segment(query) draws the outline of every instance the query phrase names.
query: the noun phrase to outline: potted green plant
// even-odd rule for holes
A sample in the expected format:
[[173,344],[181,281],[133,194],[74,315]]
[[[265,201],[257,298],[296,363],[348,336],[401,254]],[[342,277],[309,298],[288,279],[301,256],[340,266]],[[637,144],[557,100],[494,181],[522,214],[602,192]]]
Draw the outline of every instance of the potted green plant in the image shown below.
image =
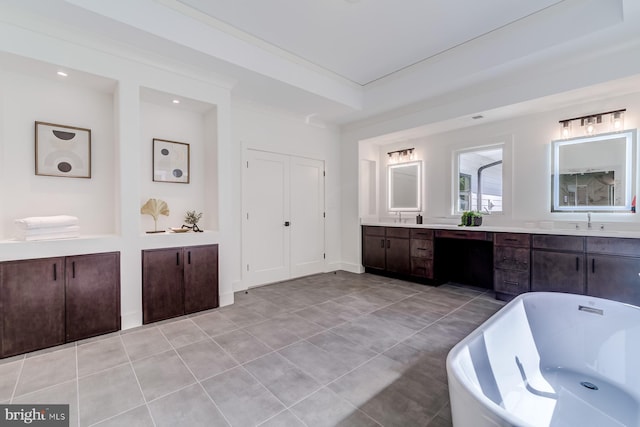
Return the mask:
[[480,226],[482,223],[482,215],[480,212],[470,211],[464,211],[461,216],[461,222],[458,226]]
[[471,225],[474,226],[478,226],[482,225],[482,219],[483,221],[482,213],[480,212],[472,212],[472,216]]
[[203,214],[202,213],[198,213],[194,210],[192,211],[187,211],[185,215],[185,222],[190,225],[184,225],[181,227],[191,229],[195,232],[201,232],[202,230],[198,227],[197,222],[201,219]]
[[470,211],[464,211],[461,216],[461,224],[460,222],[459,226],[467,226],[471,225],[471,216],[472,212]]

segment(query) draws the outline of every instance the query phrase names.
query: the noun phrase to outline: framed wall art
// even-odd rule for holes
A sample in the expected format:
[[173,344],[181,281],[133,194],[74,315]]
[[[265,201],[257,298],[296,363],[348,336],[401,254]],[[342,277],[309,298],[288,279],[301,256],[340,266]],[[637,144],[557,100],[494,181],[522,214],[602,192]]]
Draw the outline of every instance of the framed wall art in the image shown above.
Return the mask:
[[190,145],[185,143],[153,138],[153,181],[160,182],[189,183],[190,154]]
[[36,121],[35,126],[35,175],[80,178],[91,178],[91,129],[81,128]]

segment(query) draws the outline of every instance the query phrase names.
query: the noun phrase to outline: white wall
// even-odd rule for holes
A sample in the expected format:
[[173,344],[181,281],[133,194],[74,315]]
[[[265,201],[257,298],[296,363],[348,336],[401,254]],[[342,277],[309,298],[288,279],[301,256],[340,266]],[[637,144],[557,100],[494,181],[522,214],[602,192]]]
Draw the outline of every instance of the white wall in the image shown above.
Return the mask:
[[[339,135],[336,129],[315,127],[303,123],[305,118],[267,110],[258,106],[234,105],[232,111],[233,145],[241,146],[242,150],[253,149],[310,158],[324,161],[326,174],[325,185],[325,208],[326,212],[325,231],[326,269],[330,271],[342,268],[340,246],[340,203],[341,183]],[[239,199],[241,194],[241,183],[239,179],[234,185]],[[246,284],[240,284],[238,289],[246,289]]]
[[[511,202],[511,209],[502,214],[495,214],[484,217],[488,224],[501,225],[518,225],[523,226],[525,221],[568,221],[583,220],[583,214],[550,213],[551,159],[551,141],[560,137],[558,121],[564,117],[575,116],[587,111],[599,111],[603,103],[619,105],[629,110],[625,122],[627,129],[637,126],[640,115],[640,94],[632,94],[626,96],[583,104],[552,111],[462,129],[412,140],[411,145],[415,146],[427,165],[424,177],[427,189],[424,195],[426,203],[424,205],[425,216],[432,220],[445,219],[457,219],[457,215],[452,214],[452,205],[454,201],[454,155],[457,150],[487,145],[510,139],[509,150],[505,150],[504,163],[505,172],[510,169],[513,174],[512,179],[505,179],[505,198],[507,203]],[[631,214],[611,214],[601,213],[596,215],[600,220],[608,222],[640,222],[640,218]]]
[[[5,124],[0,135],[0,146],[3,151],[3,161],[0,165],[2,181],[7,184],[3,190],[1,215],[0,240],[11,238],[15,232],[14,220],[22,217],[67,214],[79,217],[82,234],[115,234],[115,213],[113,207],[115,199],[115,185],[113,177],[115,145],[114,139],[113,94],[89,87],[77,86],[53,78],[49,79],[6,71],[0,74],[0,100]],[[91,129],[91,179],[40,176],[35,175],[35,138],[34,121],[41,121],[57,124]]]
[[[140,169],[141,194],[140,205],[144,204],[149,198],[163,199],[168,204],[170,211],[170,216],[160,216],[158,220],[158,229],[162,230],[171,227],[179,227],[183,224],[186,211],[205,212],[205,188],[212,186],[205,181],[205,169],[210,168],[217,169],[216,164],[211,162],[205,155],[205,146],[207,142],[205,135],[205,118],[203,113],[196,112],[174,108],[169,105],[159,105],[147,102],[141,102],[141,140],[139,146],[143,160]],[[189,184],[158,182],[152,181],[152,161],[151,157],[153,138],[185,143],[189,144],[190,156],[189,168],[190,180]],[[217,224],[217,212],[207,211],[199,224],[200,228],[212,230],[211,224]],[[141,232],[154,229],[154,222],[152,217],[148,215],[142,215]]]

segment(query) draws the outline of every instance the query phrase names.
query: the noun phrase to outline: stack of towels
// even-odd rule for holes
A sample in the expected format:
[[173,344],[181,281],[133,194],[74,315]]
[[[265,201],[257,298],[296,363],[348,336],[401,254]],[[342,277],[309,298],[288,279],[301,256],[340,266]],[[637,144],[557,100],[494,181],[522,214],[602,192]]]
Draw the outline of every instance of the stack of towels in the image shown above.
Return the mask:
[[28,241],[57,239],[74,238],[79,237],[79,222],[77,217],[66,215],[60,215],[56,216],[34,217],[23,218],[15,220],[17,231],[16,236],[18,240]]

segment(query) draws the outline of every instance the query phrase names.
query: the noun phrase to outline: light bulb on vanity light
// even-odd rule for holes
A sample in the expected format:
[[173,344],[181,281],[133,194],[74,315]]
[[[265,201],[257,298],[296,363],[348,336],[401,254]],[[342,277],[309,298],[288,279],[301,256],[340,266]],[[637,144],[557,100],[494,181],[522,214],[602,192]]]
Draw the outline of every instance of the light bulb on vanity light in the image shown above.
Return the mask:
[[561,136],[564,140],[571,137],[571,121],[567,121],[561,122]]
[[613,131],[617,131],[624,130],[624,112],[622,111],[618,111],[611,114],[612,125]]
[[595,131],[595,117],[589,117],[585,119],[584,120],[585,132],[589,135],[593,134]]

